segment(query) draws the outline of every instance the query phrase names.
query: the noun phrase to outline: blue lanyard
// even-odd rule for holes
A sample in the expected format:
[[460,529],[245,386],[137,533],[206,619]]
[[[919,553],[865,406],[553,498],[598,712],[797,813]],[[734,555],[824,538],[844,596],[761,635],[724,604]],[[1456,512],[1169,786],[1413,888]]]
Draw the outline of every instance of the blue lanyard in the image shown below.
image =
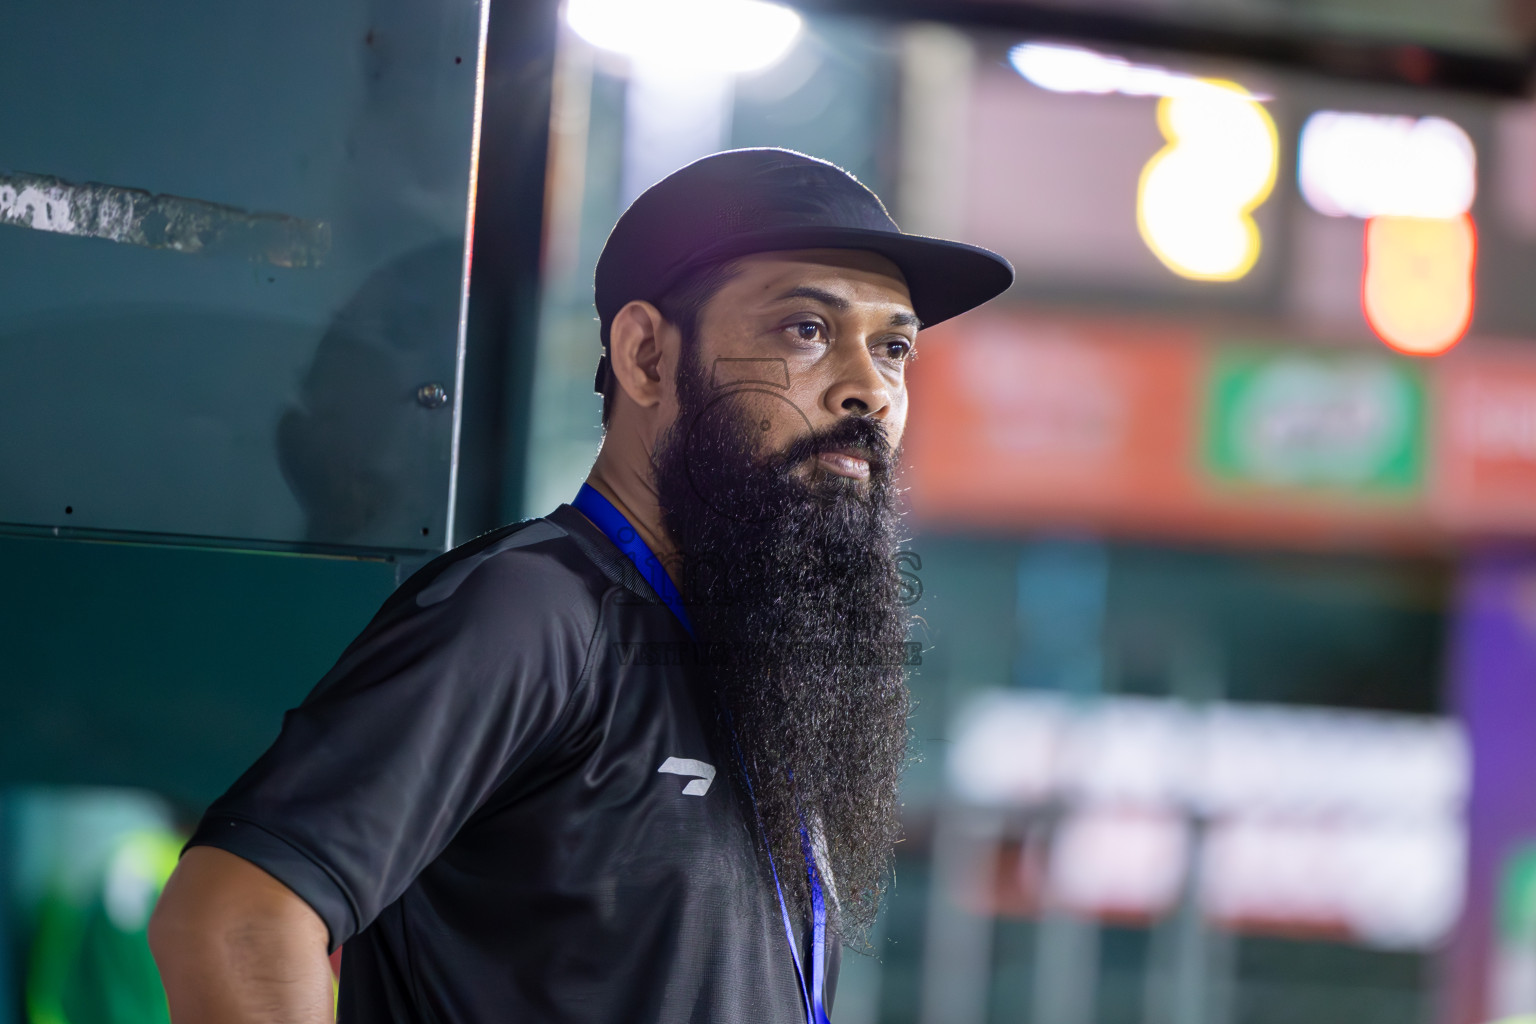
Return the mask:
[[576,497],[571,503],[599,528],[634,564],[641,575],[661,599],[674,613],[691,637],[697,639],[693,626],[677,589],[666,569],[624,515],[599,491],[587,483],[583,483]]
[[[811,888],[813,920],[812,982],[808,991],[793,929],[772,855],[769,850],[769,864],[774,880],[786,936],[799,985],[801,989],[808,1021],[812,1024],[829,1024],[823,1001],[825,982],[825,942],[826,920],[824,900],[817,869],[807,831],[802,822],[800,833]],[[759,831],[767,838],[757,806],[743,756],[738,745],[735,752],[742,771]]]
[[[661,599],[672,610],[692,638],[697,638],[681,597],[665,568],[624,515],[601,492],[584,482],[571,504],[597,526],[631,561]],[[812,973],[811,985],[807,988],[792,924],[770,851],[769,861],[786,935],[809,1022],[813,1024],[829,1024],[824,1007],[826,910],[819,874],[807,831],[802,822],[800,833],[811,891],[813,924]],[[749,798],[756,816],[757,809],[746,767],[738,747],[736,753],[746,779]],[[758,815],[759,832],[763,833],[762,822]]]

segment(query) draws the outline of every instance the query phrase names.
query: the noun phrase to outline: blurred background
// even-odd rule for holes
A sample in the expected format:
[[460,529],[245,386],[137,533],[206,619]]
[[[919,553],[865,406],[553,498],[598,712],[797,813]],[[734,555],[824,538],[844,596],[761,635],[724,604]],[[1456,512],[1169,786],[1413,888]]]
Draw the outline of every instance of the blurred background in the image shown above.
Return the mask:
[[0,1024],[165,1020],[143,924],[191,823],[252,759],[398,582],[438,551],[571,498],[600,441],[592,270],[611,223],[640,190],[682,164],[723,147],[783,145],[840,163],[881,195],[903,229],[989,245],[1019,268],[1016,287],[983,309],[926,332],[910,378],[904,554],[923,651],[896,877],[870,951],[846,955],[833,1016],[842,1024],[1484,1024],[1536,1020],[1536,104],[1530,97],[1536,7],[1514,0],[887,0],[628,0],[275,2],[240,10],[169,0],[140,11],[22,0],[0,49],[0,499]]

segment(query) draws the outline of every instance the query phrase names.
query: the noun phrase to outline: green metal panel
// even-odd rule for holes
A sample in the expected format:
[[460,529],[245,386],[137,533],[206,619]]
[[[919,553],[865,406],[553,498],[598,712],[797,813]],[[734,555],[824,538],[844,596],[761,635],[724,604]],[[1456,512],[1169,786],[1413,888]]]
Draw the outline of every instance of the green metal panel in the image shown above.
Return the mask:
[[467,201],[472,168],[482,12],[479,4],[390,0],[232,5],[169,0],[149,7],[26,0],[7,5],[0,59],[0,358],[8,382],[0,418],[0,523],[376,550],[428,550],[445,545],[452,506]]
[[0,624],[0,782],[141,785],[196,811],[226,788],[275,737],[284,711],[300,702],[395,587],[397,567],[389,562],[145,545],[63,542],[47,538],[0,538]]

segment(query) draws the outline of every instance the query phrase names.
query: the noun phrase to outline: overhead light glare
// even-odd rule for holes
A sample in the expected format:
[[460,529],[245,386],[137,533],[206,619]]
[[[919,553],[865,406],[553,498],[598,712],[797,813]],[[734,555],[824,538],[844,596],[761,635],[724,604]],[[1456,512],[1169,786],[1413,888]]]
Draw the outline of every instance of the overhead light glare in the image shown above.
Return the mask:
[[[1199,93],[1212,88],[1211,80],[1153,65],[1138,65],[1118,56],[1103,54],[1085,47],[1040,43],[1022,43],[1010,48],[1009,61],[1019,74],[1037,87],[1058,93],[1103,94],[1115,93],[1130,96],[1174,97]],[[1251,99],[1262,100],[1268,97],[1254,95],[1228,83],[1228,91],[1235,89]]]
[[1298,178],[1302,194],[1313,209],[1328,216],[1376,217],[1455,218],[1470,210],[1475,195],[1476,155],[1472,141],[1461,127],[1444,118],[1377,115],[1323,110],[1310,115],[1300,135]]
[[567,0],[566,21],[579,36],[595,46],[652,64],[674,62],[680,67],[716,72],[743,73],[765,69],[784,57],[802,29],[801,17],[789,8],[762,0]]

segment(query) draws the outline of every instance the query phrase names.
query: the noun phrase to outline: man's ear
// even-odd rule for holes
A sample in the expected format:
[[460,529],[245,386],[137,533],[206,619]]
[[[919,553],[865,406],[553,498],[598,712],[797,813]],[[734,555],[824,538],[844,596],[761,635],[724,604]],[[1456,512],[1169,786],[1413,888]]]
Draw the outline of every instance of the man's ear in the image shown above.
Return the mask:
[[663,401],[663,366],[676,364],[677,353],[665,351],[677,344],[677,333],[654,305],[643,300],[632,300],[616,313],[609,332],[609,346],[611,370],[620,389],[636,404],[644,408],[653,407]]

